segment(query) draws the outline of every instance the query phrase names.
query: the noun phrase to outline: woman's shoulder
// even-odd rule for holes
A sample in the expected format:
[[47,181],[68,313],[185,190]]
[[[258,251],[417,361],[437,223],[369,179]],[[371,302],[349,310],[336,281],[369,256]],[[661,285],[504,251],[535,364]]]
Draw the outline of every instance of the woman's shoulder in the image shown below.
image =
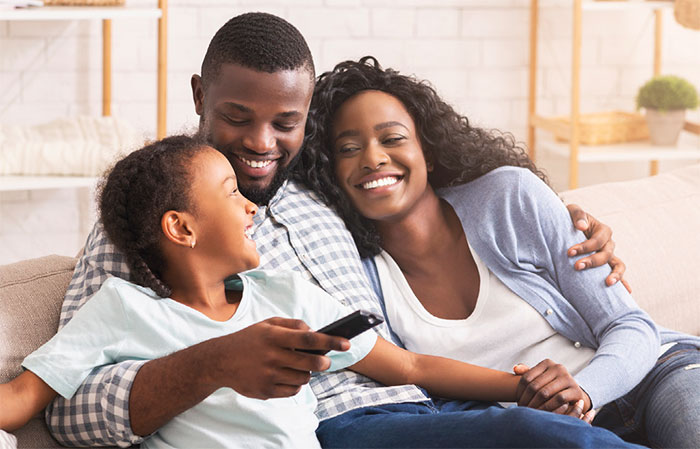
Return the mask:
[[547,185],[530,170],[522,167],[504,166],[495,169],[467,183],[449,187],[439,190],[439,195],[445,198],[462,201],[470,201],[482,204],[489,200],[519,200],[522,195],[529,195],[543,188],[550,189]]
[[438,192],[450,204],[462,221],[484,233],[495,233],[507,229],[516,230],[550,215],[563,205],[551,188],[529,169],[508,166],[498,168],[466,184],[447,188]]

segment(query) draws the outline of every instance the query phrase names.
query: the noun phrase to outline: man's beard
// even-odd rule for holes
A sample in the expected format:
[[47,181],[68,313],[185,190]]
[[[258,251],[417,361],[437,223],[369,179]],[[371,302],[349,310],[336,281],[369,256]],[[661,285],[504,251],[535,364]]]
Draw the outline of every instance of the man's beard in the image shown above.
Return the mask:
[[[250,201],[260,206],[266,206],[282,185],[289,177],[293,169],[299,160],[302,148],[286,167],[278,168],[269,186],[265,188],[257,188],[249,186],[244,186],[240,184],[240,178],[238,187],[241,193]],[[229,161],[232,167],[236,165],[234,161],[237,157],[234,152],[229,150],[226,146],[218,149],[212,142],[211,134],[207,134],[206,140],[210,145],[224,155]],[[200,117],[200,130],[202,126]]]
[[[300,158],[301,152],[299,152],[290,162],[286,167],[278,167],[274,177],[268,186],[264,188],[260,188],[239,184],[239,188],[242,194],[250,201],[260,206],[266,206],[282,185],[289,177]],[[237,157],[232,155],[231,154],[231,158]]]

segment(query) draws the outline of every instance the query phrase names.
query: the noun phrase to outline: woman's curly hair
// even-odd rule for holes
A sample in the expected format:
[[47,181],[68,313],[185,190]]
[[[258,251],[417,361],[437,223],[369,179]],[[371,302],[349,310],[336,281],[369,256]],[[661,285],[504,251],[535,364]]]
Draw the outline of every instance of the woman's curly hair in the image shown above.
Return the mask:
[[170,210],[195,212],[190,195],[190,187],[192,179],[190,161],[206,145],[198,138],[182,135],[165,138],[135,151],[119,161],[114,166],[103,178],[98,188],[98,203],[100,218],[107,237],[125,257],[131,272],[131,281],[152,289],[159,297],[169,297],[172,291],[162,280],[162,274],[166,264],[159,243],[163,234],[161,228],[161,219],[164,213]]
[[347,61],[337,64],[334,69],[319,76],[314,91],[307,123],[305,147],[296,171],[298,180],[302,180],[326,202],[337,209],[352,234],[361,256],[372,256],[380,253],[380,238],[372,221],[361,216],[352,205],[339,186],[335,176],[332,136],[333,120],[337,111],[344,102],[361,91],[376,90],[385,92],[399,99],[414,121],[421,146],[425,152],[432,155],[434,170],[427,175],[429,182],[434,189],[469,182],[500,166],[514,166],[528,168],[547,183],[546,177],[527,156],[525,149],[517,144],[511,134],[471,126],[467,117],[458,114],[451,106],[441,99],[433,87],[425,81],[419,81],[415,77],[402,75],[392,69],[383,69],[374,57],[366,56],[357,61]]

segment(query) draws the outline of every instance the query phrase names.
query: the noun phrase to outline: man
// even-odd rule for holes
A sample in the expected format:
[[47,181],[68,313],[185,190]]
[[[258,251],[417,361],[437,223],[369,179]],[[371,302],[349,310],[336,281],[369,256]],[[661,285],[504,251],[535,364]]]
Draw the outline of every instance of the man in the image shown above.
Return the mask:
[[[128,362],[96,369],[71,401],[57,400],[47,411],[49,425],[59,442],[71,445],[118,444],[122,446],[139,442],[176,415],[192,407],[219,388],[229,387],[247,396],[261,399],[294,395],[311,377],[311,385],[319,400],[318,417],[348,429],[348,414],[374,407],[379,412],[369,429],[351,429],[343,445],[353,445],[352,435],[370,432],[380,438],[373,443],[379,446],[406,446],[404,438],[419,447],[438,443],[449,447],[524,444],[528,446],[621,445],[608,433],[567,417],[521,408],[506,411],[483,404],[451,404],[441,413],[416,386],[386,387],[350,371],[309,376],[328,367],[328,361],[324,356],[308,357],[288,348],[339,349],[339,340],[312,332],[298,320],[270,319],[228,336],[208,341],[157,360]],[[237,174],[241,192],[259,205],[255,236],[263,269],[297,270],[349,306],[382,313],[366,278],[351,237],[338,216],[298,182],[290,180],[303,143],[306,119],[313,90],[315,73],[311,55],[303,37],[291,24],[270,14],[254,13],[234,17],[213,37],[203,62],[201,76],[194,75],[191,82],[196,111],[200,118],[200,132],[229,159]],[[93,295],[108,276],[130,277],[123,258],[106,239],[98,222],[90,235],[68,290],[61,315],[61,326]],[[296,167],[296,175],[303,175],[301,167]]]

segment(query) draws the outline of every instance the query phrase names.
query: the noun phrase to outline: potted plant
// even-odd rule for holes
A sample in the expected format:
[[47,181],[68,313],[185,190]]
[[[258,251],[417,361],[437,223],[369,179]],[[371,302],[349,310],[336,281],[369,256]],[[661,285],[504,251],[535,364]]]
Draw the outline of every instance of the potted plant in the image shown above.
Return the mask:
[[683,78],[671,75],[653,77],[641,87],[636,98],[637,108],[644,108],[652,144],[657,145],[675,145],[681,130],[684,126],[686,109],[695,109],[698,105],[698,95],[694,86]]

